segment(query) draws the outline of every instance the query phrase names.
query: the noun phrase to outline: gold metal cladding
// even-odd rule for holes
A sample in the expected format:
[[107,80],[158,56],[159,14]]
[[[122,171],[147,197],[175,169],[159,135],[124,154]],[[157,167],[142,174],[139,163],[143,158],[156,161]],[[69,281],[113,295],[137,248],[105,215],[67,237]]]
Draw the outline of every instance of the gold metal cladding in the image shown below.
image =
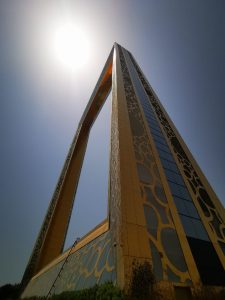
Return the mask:
[[138,201],[141,197],[136,170],[135,160],[132,142],[132,137],[126,99],[120,62],[120,56],[117,45],[115,45],[112,82],[112,112],[111,151],[111,166],[110,175],[111,179],[110,190],[110,228],[112,228],[116,245],[117,283],[120,287],[127,287],[131,273],[132,263],[134,259],[150,259],[150,253],[148,247],[147,233],[145,229],[144,216],[143,211]]

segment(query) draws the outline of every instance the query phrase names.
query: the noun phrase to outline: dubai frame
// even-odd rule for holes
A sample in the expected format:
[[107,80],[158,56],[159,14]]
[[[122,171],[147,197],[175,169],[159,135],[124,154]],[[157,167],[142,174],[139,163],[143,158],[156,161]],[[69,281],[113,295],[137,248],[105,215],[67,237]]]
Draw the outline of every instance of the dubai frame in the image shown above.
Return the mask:
[[[64,166],[23,278],[22,282],[25,288],[22,297],[37,296],[44,296],[88,287],[108,281],[112,281],[122,288],[128,289],[132,274],[132,265],[134,261],[141,263],[148,261],[152,266],[157,288],[163,291],[166,299],[191,299],[191,295],[197,286],[212,286],[218,289],[225,285],[225,212],[223,207],[145,77],[130,52],[115,43],[79,124],[78,129],[65,162]],[[62,253],[63,248],[87,144],[90,130],[111,89],[112,89],[112,106],[108,214],[108,218],[74,244],[72,248]]]

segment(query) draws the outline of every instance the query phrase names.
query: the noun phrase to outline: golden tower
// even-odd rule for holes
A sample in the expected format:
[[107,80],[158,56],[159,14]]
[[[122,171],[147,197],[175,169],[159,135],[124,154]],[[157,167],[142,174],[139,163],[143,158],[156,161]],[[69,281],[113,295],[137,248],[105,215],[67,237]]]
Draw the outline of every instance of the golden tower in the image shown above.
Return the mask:
[[[132,275],[132,265],[134,261],[141,263],[149,262],[152,266],[157,288],[164,294],[163,299],[190,299],[199,286],[211,286],[216,290],[225,285],[225,211],[210,185],[194,159],[132,55],[122,47],[115,43],[80,122],[41,229],[22,281],[25,287],[22,297],[49,295],[49,291],[56,294],[66,291],[85,288],[108,281],[112,281],[122,288],[128,288]],[[111,142],[108,206],[108,218],[82,238],[70,249],[62,253],[67,230],[90,130],[111,89],[112,93]],[[68,254],[70,258],[67,262]]]

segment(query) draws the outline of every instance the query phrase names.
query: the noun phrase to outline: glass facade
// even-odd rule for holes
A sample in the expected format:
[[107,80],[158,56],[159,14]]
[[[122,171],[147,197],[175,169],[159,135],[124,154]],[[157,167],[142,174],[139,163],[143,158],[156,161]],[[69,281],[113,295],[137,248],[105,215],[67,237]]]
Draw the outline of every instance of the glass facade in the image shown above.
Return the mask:
[[[137,96],[139,99],[147,122],[161,161],[170,189],[175,204],[184,230],[195,261],[203,283],[208,284],[224,284],[224,274],[222,266],[209,238],[206,230],[201,220],[188,190],[171,151],[165,138],[148,97],[138,77],[138,75],[129,57],[127,55],[127,60],[129,63],[129,68]],[[206,256],[199,260],[199,253],[197,248],[201,249]]]

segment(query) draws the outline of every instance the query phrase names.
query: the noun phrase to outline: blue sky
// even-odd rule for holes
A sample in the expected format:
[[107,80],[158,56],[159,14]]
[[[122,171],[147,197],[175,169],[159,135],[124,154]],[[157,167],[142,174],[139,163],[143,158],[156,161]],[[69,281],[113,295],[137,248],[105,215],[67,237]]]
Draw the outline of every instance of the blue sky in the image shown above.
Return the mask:
[[[65,158],[80,118],[115,40],[132,52],[151,84],[221,201],[225,205],[224,183],[225,179],[225,102],[225,20],[224,16],[225,4],[223,0],[196,0],[118,1],[62,1],[6,0],[0,2],[0,91],[1,95],[0,124],[1,136],[0,159],[1,168],[0,205],[0,233],[1,237],[0,260],[0,285],[9,282],[13,283],[20,281],[54,189]],[[107,152],[110,110],[110,98],[93,129],[78,194],[77,205],[73,214],[66,246],[71,244],[76,236],[81,235],[105,216],[107,207],[107,179],[108,157]],[[89,64],[74,75],[58,65],[52,57],[49,45],[49,38],[54,24],[68,16],[83,25],[90,38],[91,52]],[[91,199],[88,203],[87,186],[96,199]],[[88,214],[86,218],[83,214],[88,205]]]

